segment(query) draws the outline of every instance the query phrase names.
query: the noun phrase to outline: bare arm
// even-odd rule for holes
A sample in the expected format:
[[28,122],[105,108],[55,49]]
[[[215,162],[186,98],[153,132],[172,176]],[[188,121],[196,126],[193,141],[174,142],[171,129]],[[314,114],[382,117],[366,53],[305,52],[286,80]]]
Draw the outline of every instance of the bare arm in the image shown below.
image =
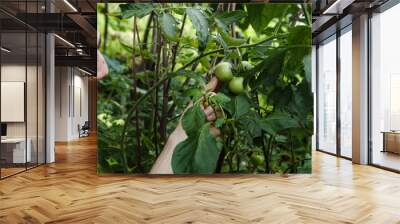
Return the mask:
[[[150,174],[173,174],[172,166],[171,161],[172,163],[172,156],[177,145],[181,142],[185,140],[187,136],[181,124],[180,120],[175,130],[171,134],[168,139],[161,154],[159,155],[150,172]],[[208,121],[212,121],[216,119],[216,117],[213,109],[210,105],[206,108],[203,108],[203,112],[204,112]],[[206,90],[212,91],[218,86],[218,81],[214,76],[207,85]],[[211,131],[213,135],[219,135],[219,130],[213,126],[210,131]],[[191,104],[187,107],[189,108],[192,106]]]

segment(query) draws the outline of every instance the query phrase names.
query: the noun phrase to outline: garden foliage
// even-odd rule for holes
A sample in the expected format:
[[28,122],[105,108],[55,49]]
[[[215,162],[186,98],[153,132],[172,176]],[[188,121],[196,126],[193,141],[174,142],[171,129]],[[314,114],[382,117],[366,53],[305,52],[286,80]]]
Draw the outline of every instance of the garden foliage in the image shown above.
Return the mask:
[[[311,8],[309,4],[245,4],[233,3],[217,4],[165,3],[161,4],[143,3],[106,4],[98,4],[98,28],[102,39],[100,49],[106,59],[110,71],[108,76],[98,82],[98,173],[147,173],[163,149],[168,137],[180,121],[188,137],[176,147],[172,160],[173,173],[311,173],[311,138],[313,131],[313,99],[311,88]],[[243,91],[233,91],[227,82],[223,82],[215,93],[206,91],[204,86],[214,75],[214,69],[220,62],[227,62],[232,65],[231,70],[234,77],[243,77]],[[215,122],[207,121],[201,108],[204,104],[212,105],[218,116]],[[210,127],[218,127],[222,133],[218,136],[210,134]],[[193,101],[193,106],[186,110],[188,103]]]

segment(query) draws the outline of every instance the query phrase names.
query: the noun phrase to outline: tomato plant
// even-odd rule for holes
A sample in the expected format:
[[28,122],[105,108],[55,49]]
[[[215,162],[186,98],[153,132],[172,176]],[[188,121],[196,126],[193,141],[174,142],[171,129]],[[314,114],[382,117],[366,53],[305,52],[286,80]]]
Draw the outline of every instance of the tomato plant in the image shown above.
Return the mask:
[[[102,37],[101,51],[105,57],[111,73],[99,82],[98,107],[98,172],[147,173],[161,153],[169,137],[180,121],[187,136],[173,151],[171,166],[175,173],[311,173],[311,138],[313,131],[313,99],[311,89],[311,29],[310,4],[259,4],[225,3],[214,4],[204,3],[118,3],[106,4],[98,4],[98,28]],[[210,105],[217,115],[215,120],[208,122],[202,109]],[[204,86],[215,75],[220,81],[216,90],[210,91]],[[218,128],[221,134],[216,136],[211,133],[211,128]],[[192,107],[186,107],[192,101]]]

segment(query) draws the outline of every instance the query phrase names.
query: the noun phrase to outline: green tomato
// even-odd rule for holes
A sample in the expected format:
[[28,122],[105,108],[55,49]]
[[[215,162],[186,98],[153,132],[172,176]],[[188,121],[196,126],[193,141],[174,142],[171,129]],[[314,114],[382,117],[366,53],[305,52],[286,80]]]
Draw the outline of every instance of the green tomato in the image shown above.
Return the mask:
[[226,81],[230,81],[233,77],[231,67],[232,69],[232,65],[230,63],[226,62],[220,62],[215,68],[215,73],[219,81],[225,82]]
[[252,154],[250,158],[250,161],[254,164],[252,165],[258,166],[263,164],[264,163],[264,159],[263,156],[255,154]]
[[246,71],[250,70],[254,68],[254,66],[247,61],[241,61],[241,65],[243,70]]
[[229,83],[229,89],[232,93],[237,94],[239,94],[243,92],[244,90],[243,84],[244,78],[242,77],[233,77],[233,78]]

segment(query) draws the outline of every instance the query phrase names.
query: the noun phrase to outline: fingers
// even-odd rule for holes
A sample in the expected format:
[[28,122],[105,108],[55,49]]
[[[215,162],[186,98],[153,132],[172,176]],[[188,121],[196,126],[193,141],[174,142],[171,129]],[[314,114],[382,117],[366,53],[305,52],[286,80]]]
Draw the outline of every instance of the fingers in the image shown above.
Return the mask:
[[212,77],[208,84],[207,84],[205,89],[207,90],[205,91],[214,91],[218,85],[218,80],[215,76],[213,77]]
[[98,51],[97,52],[97,79],[101,79],[108,74],[108,67],[102,54]]
[[206,107],[208,108],[203,109],[204,114],[205,112],[206,118],[208,121],[212,121],[216,120],[216,115],[213,108],[210,106]]
[[210,129],[210,133],[215,137],[220,135],[221,133],[219,129],[214,126],[211,126]]

